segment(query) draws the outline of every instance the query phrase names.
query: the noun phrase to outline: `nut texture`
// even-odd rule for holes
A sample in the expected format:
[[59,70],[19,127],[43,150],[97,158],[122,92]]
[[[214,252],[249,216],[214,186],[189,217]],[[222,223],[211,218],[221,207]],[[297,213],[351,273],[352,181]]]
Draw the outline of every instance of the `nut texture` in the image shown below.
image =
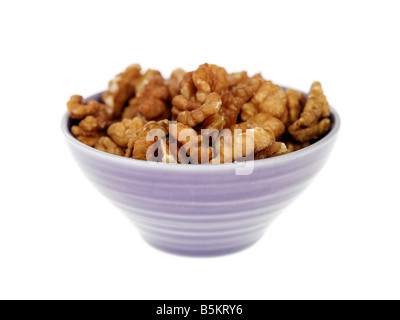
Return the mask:
[[119,74],[113,79],[109,83],[109,90],[103,94],[102,98],[107,107],[107,112],[115,117],[119,117],[121,113],[124,106],[128,101],[135,93],[135,88],[134,84],[141,75],[141,68],[139,65],[135,64],[128,67],[124,72]]
[[135,159],[169,163],[198,164],[265,159],[297,151],[309,146],[322,137],[330,130],[331,126],[329,105],[319,82],[313,82],[308,96],[293,89],[284,89],[271,81],[263,78],[261,74],[249,75],[246,71],[227,73],[223,67],[206,63],[199,66],[196,70],[187,72],[181,69],[175,69],[166,81],[159,71],[150,69],[142,73],[140,65],[132,65],[109,82],[109,89],[101,95],[103,101],[92,101],[84,102],[82,97],[78,95],[72,96],[67,103],[67,108],[73,121],[71,131],[78,140],[87,145],[111,154]]
[[314,82],[311,87],[310,93],[303,111],[301,114],[300,118],[291,125],[288,130],[293,139],[299,142],[305,143],[304,142],[317,139],[324,134],[330,129],[330,121],[328,117],[330,113],[329,105],[319,82]]

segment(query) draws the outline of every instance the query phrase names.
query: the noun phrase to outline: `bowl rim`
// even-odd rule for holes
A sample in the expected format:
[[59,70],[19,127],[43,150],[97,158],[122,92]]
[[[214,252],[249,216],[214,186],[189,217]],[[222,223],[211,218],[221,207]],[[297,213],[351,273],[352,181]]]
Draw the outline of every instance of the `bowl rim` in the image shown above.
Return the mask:
[[[61,123],[61,129],[67,141],[73,144],[84,152],[88,152],[92,154],[92,156],[105,159],[133,167],[158,169],[170,171],[170,170],[183,172],[184,171],[218,171],[231,170],[243,165],[243,162],[239,162],[223,164],[178,164],[157,162],[138,160],[119,156],[107,153],[88,146],[81,142],[73,136],[68,127],[70,117],[67,111],[62,118]],[[273,166],[278,163],[287,162],[314,152],[322,148],[336,138],[341,125],[341,121],[339,115],[335,109],[330,106],[331,118],[333,118],[333,125],[329,132],[322,138],[311,145],[302,149],[276,157],[258,160],[253,160],[255,169],[258,167]],[[93,97],[99,95],[97,94],[90,96]]]

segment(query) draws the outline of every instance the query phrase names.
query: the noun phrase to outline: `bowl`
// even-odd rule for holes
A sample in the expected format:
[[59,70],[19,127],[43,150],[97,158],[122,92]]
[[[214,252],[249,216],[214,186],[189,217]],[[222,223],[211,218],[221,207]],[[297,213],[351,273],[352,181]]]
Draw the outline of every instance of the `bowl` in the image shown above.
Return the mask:
[[[62,130],[72,154],[84,173],[97,189],[128,217],[135,225],[146,242],[157,248],[170,253],[189,256],[215,256],[233,253],[249,247],[258,241],[272,222],[311,182],[324,165],[334,145],[340,126],[340,120],[336,111],[332,107],[331,112],[332,128],[324,137],[310,146],[289,154],[267,159],[241,163],[213,165],[190,165],[149,162],[116,156],[88,147],[74,138],[70,131],[72,121],[67,112],[62,120]],[[87,98],[100,101],[101,93]]]

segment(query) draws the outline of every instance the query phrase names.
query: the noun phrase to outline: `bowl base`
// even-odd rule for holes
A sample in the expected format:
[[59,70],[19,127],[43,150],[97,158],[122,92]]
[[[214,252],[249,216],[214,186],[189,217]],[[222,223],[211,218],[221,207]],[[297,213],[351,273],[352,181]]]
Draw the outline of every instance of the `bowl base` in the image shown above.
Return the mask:
[[198,258],[207,257],[215,257],[228,255],[232,254],[237,253],[246,249],[247,249],[255,244],[259,241],[263,234],[260,235],[260,236],[247,243],[243,243],[239,245],[232,247],[220,249],[205,248],[199,249],[189,249],[166,246],[162,244],[152,241],[146,237],[142,235],[142,237],[145,241],[149,245],[156,249],[170,254],[182,256]]

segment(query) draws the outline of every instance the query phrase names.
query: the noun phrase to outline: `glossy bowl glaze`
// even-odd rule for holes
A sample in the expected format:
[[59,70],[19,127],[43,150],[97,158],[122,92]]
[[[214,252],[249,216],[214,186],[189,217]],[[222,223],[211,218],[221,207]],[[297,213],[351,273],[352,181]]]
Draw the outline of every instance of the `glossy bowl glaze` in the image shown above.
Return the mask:
[[[142,161],[111,155],[89,147],[76,140],[70,132],[72,122],[67,113],[62,120],[62,130],[72,153],[84,173],[103,195],[107,197],[115,206],[121,209],[136,226],[143,237],[149,244],[159,249],[176,254],[194,256],[214,256],[227,254],[239,251],[253,245],[264,233],[275,217],[299,195],[309,184],[325,163],[334,145],[340,126],[339,117],[335,110],[331,109],[332,130],[320,140],[307,148],[282,156],[251,162],[254,166],[253,171],[250,175],[236,175],[237,171],[243,164],[196,165],[168,164]],[[87,99],[100,99],[100,93]]]

